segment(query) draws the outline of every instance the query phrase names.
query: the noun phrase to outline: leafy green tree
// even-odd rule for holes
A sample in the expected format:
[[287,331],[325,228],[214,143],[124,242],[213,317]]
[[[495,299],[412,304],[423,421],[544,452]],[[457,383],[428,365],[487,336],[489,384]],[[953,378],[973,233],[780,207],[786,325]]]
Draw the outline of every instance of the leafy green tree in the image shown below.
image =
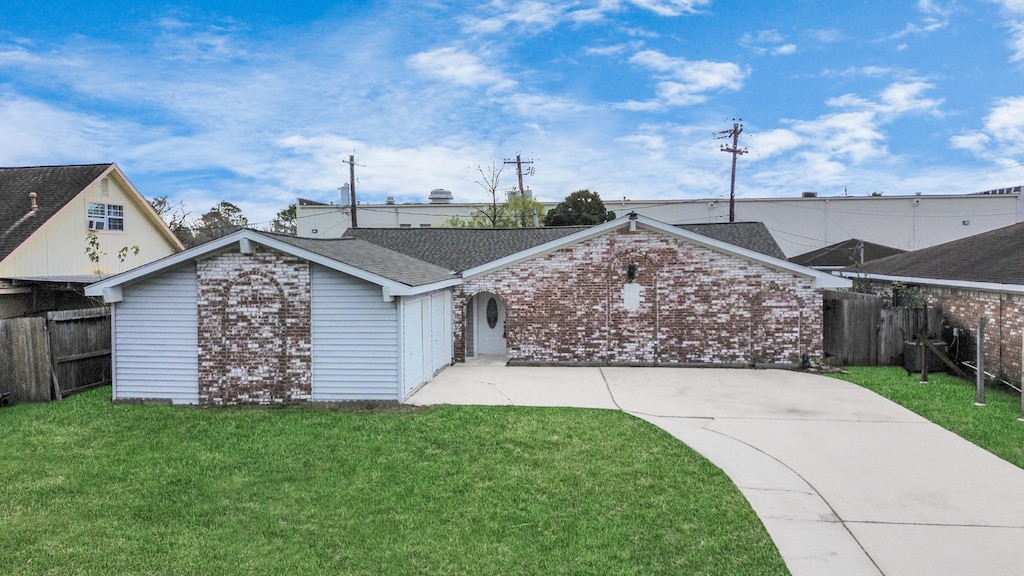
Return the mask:
[[276,215],[270,226],[270,231],[283,234],[295,235],[297,231],[297,225],[296,204],[292,203],[286,208],[279,211]]
[[220,201],[191,225],[193,236],[192,242],[189,247],[209,241],[231,233],[248,226],[248,220],[243,214],[241,208],[227,201]]
[[539,223],[544,223],[546,209],[543,204],[535,199],[532,195],[517,194],[508,198],[507,202],[503,207],[501,221],[503,227],[520,227],[522,228],[533,227],[534,223],[534,212],[536,211]]
[[598,224],[615,219],[616,215],[613,211],[609,211],[597,193],[585,189],[573,192],[546,215],[543,223],[547,226],[558,226],[591,225]]
[[545,206],[531,196],[517,194],[509,197],[505,204],[498,204],[480,209],[470,217],[453,216],[442,223],[442,227],[461,228],[524,228],[533,227],[533,214],[536,209],[539,221],[543,223],[545,212]]

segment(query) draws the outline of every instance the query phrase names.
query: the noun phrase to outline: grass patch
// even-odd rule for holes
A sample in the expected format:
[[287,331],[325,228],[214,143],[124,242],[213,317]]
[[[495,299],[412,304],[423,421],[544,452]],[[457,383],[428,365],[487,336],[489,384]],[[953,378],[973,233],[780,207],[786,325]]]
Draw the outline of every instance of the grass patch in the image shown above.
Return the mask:
[[850,367],[848,375],[837,374],[833,376],[863,386],[901,405],[1019,467],[1024,468],[1024,423],[1018,421],[1021,408],[1019,395],[992,387],[986,388],[986,407],[974,406],[975,384],[944,373],[930,373],[928,384],[919,384],[920,374],[909,375],[900,367]]
[[111,405],[109,387],[57,402],[0,409],[0,574],[32,574],[788,574],[778,552],[744,498],[722,472],[681,443],[646,423],[615,411],[505,407],[442,407],[421,410],[335,411],[320,409],[196,409],[166,406]]

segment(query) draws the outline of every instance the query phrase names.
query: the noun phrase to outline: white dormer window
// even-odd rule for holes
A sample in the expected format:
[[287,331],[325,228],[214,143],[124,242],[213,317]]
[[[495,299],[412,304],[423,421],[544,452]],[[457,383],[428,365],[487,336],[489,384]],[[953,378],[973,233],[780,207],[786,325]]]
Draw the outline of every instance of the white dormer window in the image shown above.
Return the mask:
[[87,205],[87,221],[89,230],[102,231],[106,230],[113,231],[124,231],[124,210],[123,205],[119,205],[91,202]]

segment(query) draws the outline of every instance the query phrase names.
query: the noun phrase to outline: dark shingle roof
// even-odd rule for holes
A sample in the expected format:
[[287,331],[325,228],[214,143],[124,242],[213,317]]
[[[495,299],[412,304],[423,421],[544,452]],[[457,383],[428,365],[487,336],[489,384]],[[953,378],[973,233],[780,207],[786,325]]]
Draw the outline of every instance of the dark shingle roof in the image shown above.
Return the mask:
[[[51,217],[110,167],[110,162],[106,164],[0,168],[0,260],[4,259],[26,240]],[[31,213],[29,195],[36,192],[39,209]]]
[[460,272],[586,229],[586,227],[569,226],[559,227],[493,229],[439,228],[351,228],[345,232],[345,237],[358,238],[442,267],[446,269]]
[[1024,285],[1024,257],[1024,222],[942,244],[869,262],[860,267],[857,271],[870,274],[952,280]]
[[[439,228],[350,228],[345,233],[346,238],[357,238],[448,269],[461,272],[572,234],[589,228],[585,226],[491,229]],[[781,259],[785,256],[763,223],[745,223],[687,224],[679,226],[695,233]]]
[[765,225],[761,222],[734,222],[730,223],[716,223],[676,224],[677,227],[743,248],[776,258],[786,260],[785,255]]
[[456,278],[449,269],[432,264],[356,238],[326,239],[315,239],[299,238],[287,235],[259,232],[261,234],[272,237],[296,247],[312,252],[409,286],[419,286]]
[[790,261],[796,264],[813,267],[834,267],[838,268],[856,265],[861,263],[861,250],[863,250],[863,263],[894,255],[904,253],[904,250],[861,240],[852,238],[790,258]]

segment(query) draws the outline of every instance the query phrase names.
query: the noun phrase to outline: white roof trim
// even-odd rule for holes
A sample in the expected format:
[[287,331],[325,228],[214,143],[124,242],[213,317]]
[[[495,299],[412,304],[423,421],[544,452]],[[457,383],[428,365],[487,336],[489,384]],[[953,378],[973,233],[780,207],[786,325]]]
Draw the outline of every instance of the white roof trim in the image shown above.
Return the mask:
[[[673,236],[686,239],[696,244],[763,264],[769,267],[812,279],[814,288],[848,288],[852,286],[852,281],[821,271],[816,270],[721,241],[640,215],[635,219],[639,225]],[[467,279],[494,271],[525,260],[531,259],[579,242],[598,236],[615,229],[629,225],[629,214],[613,220],[563,237],[476,267],[465,270],[461,276]]]
[[451,287],[462,283],[461,277],[419,286],[410,286],[369,272],[362,269],[304,249],[248,229],[244,229],[192,248],[136,268],[87,286],[84,293],[88,296],[103,296],[105,289],[121,286],[159,273],[167,269],[229,247],[233,244],[245,241],[253,242],[309,261],[389,289],[390,294],[397,296],[413,295]]
[[874,274],[860,272],[842,271],[836,273],[844,277],[858,279],[875,280],[889,282],[902,282],[910,284],[955,288],[960,288],[974,290],[1024,294],[1024,285],[942,279]]

